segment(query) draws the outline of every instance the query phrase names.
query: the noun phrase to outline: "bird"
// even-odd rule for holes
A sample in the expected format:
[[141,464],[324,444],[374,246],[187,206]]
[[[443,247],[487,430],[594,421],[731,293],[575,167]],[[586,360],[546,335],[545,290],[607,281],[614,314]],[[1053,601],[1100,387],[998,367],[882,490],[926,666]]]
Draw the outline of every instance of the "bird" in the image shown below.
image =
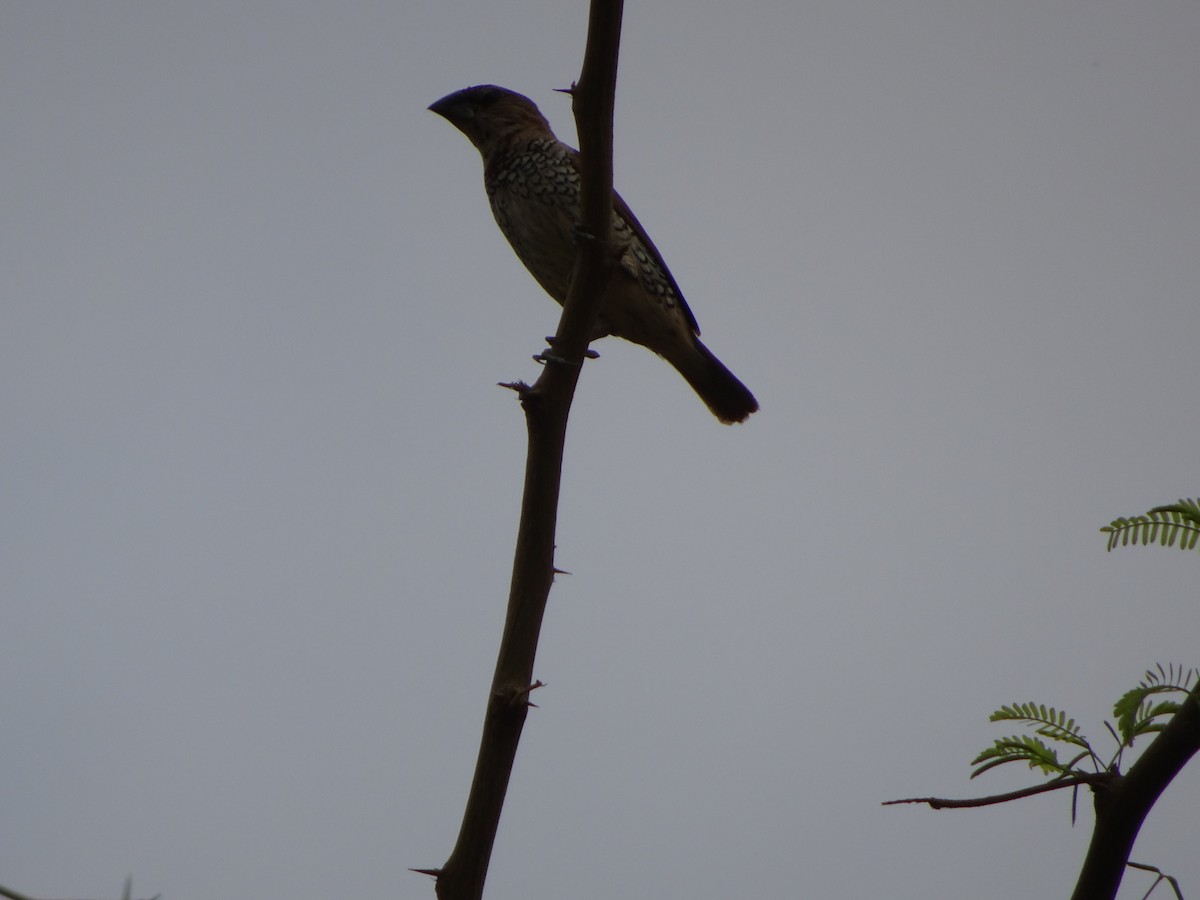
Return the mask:
[[[452,124],[470,140],[482,155],[485,188],[496,223],[518,257],[539,285],[559,304],[564,303],[572,274],[580,215],[580,167],[578,151],[559,140],[534,102],[524,95],[493,85],[478,85],[450,93],[428,107]],[[718,419],[725,424],[741,422],[760,407],[752,392],[699,340],[699,326],[659,251],[623,199],[613,191],[612,240],[622,253],[601,302],[595,339],[612,334],[648,348],[673,365]]]

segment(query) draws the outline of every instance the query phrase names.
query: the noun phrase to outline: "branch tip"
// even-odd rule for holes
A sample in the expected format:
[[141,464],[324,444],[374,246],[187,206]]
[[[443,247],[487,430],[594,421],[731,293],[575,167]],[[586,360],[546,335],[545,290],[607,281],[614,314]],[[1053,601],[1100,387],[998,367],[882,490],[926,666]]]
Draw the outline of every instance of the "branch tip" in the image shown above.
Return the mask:
[[917,804],[927,804],[933,809],[973,808],[1002,803],[1068,787],[1087,785],[1094,790],[1107,787],[1112,779],[1108,772],[1107,773],[1078,774],[1007,793],[976,798],[958,800],[954,799],[930,797],[910,798],[889,801],[885,801],[880,805]]

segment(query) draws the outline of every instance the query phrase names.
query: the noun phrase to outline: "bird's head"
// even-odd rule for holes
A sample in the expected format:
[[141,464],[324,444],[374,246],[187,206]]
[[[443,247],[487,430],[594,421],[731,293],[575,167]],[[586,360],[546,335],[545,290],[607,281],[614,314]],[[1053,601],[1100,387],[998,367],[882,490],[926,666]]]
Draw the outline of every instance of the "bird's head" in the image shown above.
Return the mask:
[[548,122],[529,98],[515,92],[493,85],[480,85],[466,88],[443,97],[427,108],[443,117],[466,135],[485,157],[509,140],[524,135],[552,135]]

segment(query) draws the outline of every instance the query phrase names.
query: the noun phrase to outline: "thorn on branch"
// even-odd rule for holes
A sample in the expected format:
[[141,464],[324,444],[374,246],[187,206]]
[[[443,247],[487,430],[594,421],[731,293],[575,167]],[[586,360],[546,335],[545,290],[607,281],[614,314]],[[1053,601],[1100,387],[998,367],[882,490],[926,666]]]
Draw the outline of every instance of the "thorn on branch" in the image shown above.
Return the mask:
[[531,415],[540,406],[543,396],[535,387],[521,381],[513,382],[499,382],[498,386],[514,391],[518,395],[518,399],[527,416]]
[[432,868],[428,869],[420,868],[410,868],[409,871],[429,876],[437,879],[441,877],[442,872],[442,868]]
[[504,707],[513,708],[521,706],[537,708],[537,705],[529,701],[529,695],[533,691],[546,685],[537,679],[533,684],[521,689],[510,689],[503,691],[498,691],[494,696]]
[[532,703],[529,699],[529,696],[532,691],[545,686],[545,684],[539,680],[534,680],[536,681],[523,692],[525,699],[525,703],[528,707],[537,708],[537,704]]
[[[628,252],[631,245],[631,240],[612,241],[607,246],[608,252],[606,262],[611,268],[620,268],[623,260]],[[577,243],[586,244],[597,242],[597,238],[594,234],[583,227],[582,223],[576,223],[574,227],[574,236]]]

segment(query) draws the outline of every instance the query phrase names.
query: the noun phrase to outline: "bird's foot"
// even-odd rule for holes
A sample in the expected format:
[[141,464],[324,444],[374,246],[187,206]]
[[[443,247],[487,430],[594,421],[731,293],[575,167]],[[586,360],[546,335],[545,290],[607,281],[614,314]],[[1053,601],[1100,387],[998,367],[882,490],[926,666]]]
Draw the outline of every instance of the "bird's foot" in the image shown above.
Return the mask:
[[[546,336],[545,339],[548,345],[547,349],[531,357],[536,361],[543,364],[550,362],[566,364],[570,364],[569,361],[559,356],[552,352],[557,340],[554,336]],[[584,357],[588,359],[595,359],[599,358],[599,353],[589,347],[584,352]]]

